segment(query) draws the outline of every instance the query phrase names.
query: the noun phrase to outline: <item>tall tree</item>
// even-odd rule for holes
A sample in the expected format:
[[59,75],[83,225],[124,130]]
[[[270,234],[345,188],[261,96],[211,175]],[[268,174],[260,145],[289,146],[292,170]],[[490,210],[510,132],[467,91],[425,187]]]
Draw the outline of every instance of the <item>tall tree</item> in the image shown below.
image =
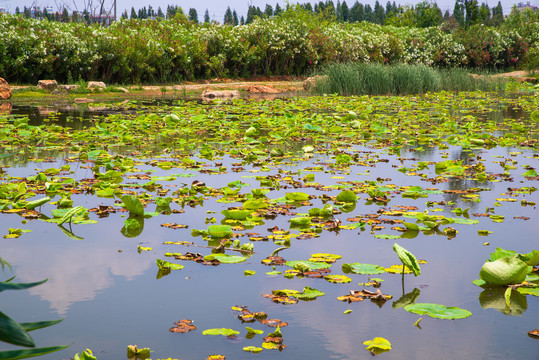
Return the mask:
[[130,18],[133,19],[137,19],[137,14],[133,6],[131,9]]
[[268,4],[267,3],[264,11],[264,15],[269,18],[270,16],[271,18],[274,14],[272,6]]
[[502,6],[500,0],[497,5],[497,6],[492,9],[492,25],[495,26],[500,26],[504,21],[503,11]]
[[277,3],[275,7],[274,14],[274,16],[278,16],[282,13],[282,9],[278,3]]
[[464,26],[465,24],[465,10],[463,0],[455,0],[455,3],[453,11],[453,15],[456,21],[459,25],[460,26]]
[[355,2],[351,9],[350,10],[350,18],[351,22],[359,22],[363,21],[365,17],[364,8],[363,4],[362,4],[357,1],[355,1]]
[[238,26],[239,24],[238,16],[236,11],[234,8],[233,13],[233,24],[234,26]]
[[162,18],[164,19],[165,17],[165,15],[162,10],[160,6],[159,5],[157,13],[157,17]]
[[343,20],[343,21],[348,22],[350,22],[350,11],[348,6],[345,0],[344,0],[341,5],[341,12]]
[[223,20],[224,25],[233,25],[234,23],[232,12],[230,6],[228,6],[224,16],[224,22]]
[[124,11],[121,16],[121,19],[128,19],[129,17],[127,11],[128,10],[124,10]]
[[490,9],[489,8],[488,4],[482,3],[479,9],[479,21],[484,24],[487,25],[491,25]]
[[199,23],[198,16],[197,12],[195,8],[190,8],[188,14],[189,21],[190,20],[194,22],[195,23]]
[[471,26],[471,25],[479,23],[480,19],[479,14],[479,8],[477,0],[464,0],[465,16],[465,22],[466,26]]
[[376,0],[374,8],[374,22],[378,24],[383,25],[384,24],[385,16],[385,11],[383,7],[380,4],[378,0]]
[[204,19],[204,23],[210,23],[210,18],[208,9],[205,10]]

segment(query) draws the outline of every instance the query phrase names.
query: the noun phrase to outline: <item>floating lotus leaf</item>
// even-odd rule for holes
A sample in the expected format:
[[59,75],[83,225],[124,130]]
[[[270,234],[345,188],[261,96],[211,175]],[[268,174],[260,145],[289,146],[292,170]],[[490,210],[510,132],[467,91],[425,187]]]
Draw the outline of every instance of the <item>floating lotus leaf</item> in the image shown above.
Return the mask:
[[404,308],[406,311],[422,315],[427,315],[431,317],[442,319],[461,319],[466,318],[472,315],[470,311],[456,307],[447,307],[443,305],[430,303],[415,303],[405,306]]
[[232,210],[224,210],[220,213],[223,214],[227,219],[240,220],[245,220],[251,213],[251,211],[247,210],[242,210],[234,209]]
[[332,254],[324,253],[314,253],[316,254],[312,254],[310,259],[308,260],[310,261],[317,262],[321,262],[334,263],[334,262],[342,257],[341,255]]
[[320,296],[326,295],[325,294],[325,293],[313,288],[307,287],[305,287],[302,293],[291,295],[293,296],[300,300],[308,301],[309,300],[313,300]]
[[235,336],[239,334],[240,334],[240,332],[232,329],[224,328],[214,328],[210,329],[207,329],[202,332],[203,335],[216,335],[231,336]]
[[296,267],[296,264],[301,263],[306,264],[311,270],[326,269],[331,267],[331,264],[328,264],[323,262],[303,261],[288,261],[284,264],[287,266],[294,268],[295,265]]
[[246,346],[248,347],[243,347],[243,350],[247,352],[259,353],[260,352],[264,349],[263,348],[252,346]]
[[387,339],[380,337],[376,337],[372,340],[370,340],[363,342],[363,345],[366,345],[366,350],[370,350],[373,355],[377,355],[381,353],[386,352],[391,350],[391,344]]
[[266,209],[270,206],[267,203],[262,200],[256,199],[254,200],[248,200],[243,203],[243,208],[246,209],[251,210]]
[[506,315],[521,316],[527,309],[527,299],[525,295],[520,293],[520,291],[510,291],[509,293],[506,291],[511,289],[510,287],[492,286],[487,285],[479,295],[479,303],[483,309],[494,309],[501,312]]
[[289,200],[296,201],[308,201],[310,198],[309,194],[302,192],[290,192],[285,194],[285,198]]
[[384,268],[377,265],[372,264],[354,263],[346,263],[342,265],[342,269],[344,273],[365,274],[380,274],[385,272]]
[[323,278],[332,283],[348,283],[352,281],[352,279],[344,275],[328,275]]
[[307,226],[311,224],[311,219],[308,217],[294,217],[289,220],[291,224],[291,225],[300,226]]
[[539,287],[529,288],[519,287],[517,290],[520,294],[538,296],[539,298]]
[[528,269],[527,264],[515,257],[504,257],[491,262],[486,262],[482,267],[479,275],[481,279],[490,284],[497,285],[504,285],[517,284],[521,283],[525,280]]
[[215,254],[211,254],[204,257],[205,262],[206,261],[217,260],[222,263],[238,263],[246,261],[246,257],[235,255],[230,255],[221,253],[217,253]]
[[402,263],[413,272],[415,276],[418,276],[421,272],[419,264],[417,260],[414,255],[404,248],[395,243],[393,247],[393,249],[397,254]]

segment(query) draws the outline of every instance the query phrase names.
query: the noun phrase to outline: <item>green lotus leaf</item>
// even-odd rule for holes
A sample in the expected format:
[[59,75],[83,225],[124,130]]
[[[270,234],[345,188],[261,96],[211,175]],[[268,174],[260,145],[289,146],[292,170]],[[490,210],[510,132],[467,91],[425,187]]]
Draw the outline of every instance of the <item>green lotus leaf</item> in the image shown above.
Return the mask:
[[211,329],[207,329],[202,332],[203,335],[216,335],[231,336],[235,336],[239,334],[240,334],[240,332],[232,329],[224,328],[213,328]]
[[290,192],[285,194],[285,198],[289,200],[296,201],[308,201],[310,198],[309,194],[302,192]]
[[167,261],[160,259],[156,259],[156,263],[159,269],[161,269],[180,270],[184,268],[184,266],[180,264],[171,263]]
[[134,195],[125,195],[121,197],[121,199],[124,203],[124,207],[129,211],[131,215],[144,215],[144,207],[138,196]]
[[240,220],[245,220],[251,213],[251,211],[247,210],[242,210],[234,209],[232,210],[224,210],[220,213],[223,214],[227,219]]
[[311,270],[326,269],[331,267],[331,264],[328,264],[324,262],[318,262],[308,261],[304,260],[306,261],[288,261],[284,264],[287,266],[294,268],[298,263],[302,263],[307,265]]
[[337,201],[339,202],[356,203],[358,199],[356,194],[353,192],[349,190],[344,190],[338,194],[336,198]]
[[307,226],[311,224],[311,219],[308,217],[294,217],[289,220],[292,225],[299,226]]
[[238,263],[246,261],[246,257],[235,255],[231,255],[219,253],[215,253],[217,254],[211,254],[204,257],[205,262],[206,261],[217,260],[222,263]]
[[538,296],[539,298],[539,287],[530,288],[520,287],[517,290],[520,294]]
[[227,225],[212,225],[208,226],[208,232],[211,237],[216,238],[222,238],[229,237],[233,234],[231,226]]
[[305,287],[301,293],[293,295],[291,295],[297,298],[297,299],[307,301],[316,299],[317,297],[325,295],[325,293],[313,288],[307,287]]
[[248,200],[243,203],[243,208],[248,210],[252,210],[265,209],[269,207],[269,205],[265,202],[262,200],[256,199],[254,200]]
[[366,350],[370,351],[375,355],[391,350],[391,344],[387,339],[380,337],[376,337],[372,340],[370,340],[363,342],[363,345],[366,345]]
[[399,258],[405,266],[411,270],[414,274],[416,276],[420,275],[421,271],[419,264],[417,260],[414,255],[407,250],[396,243],[395,243],[393,247],[393,249],[397,254]]
[[456,307],[447,307],[443,305],[430,303],[415,303],[405,306],[404,308],[406,311],[422,315],[427,315],[431,317],[442,319],[461,319],[466,318],[472,315],[470,311]]
[[415,287],[412,291],[402,296],[397,300],[393,302],[392,307],[394,309],[403,308],[407,306],[408,305],[415,303],[420,295],[420,290],[416,288]]
[[506,315],[519,316],[527,310],[527,300],[525,295],[517,291],[511,291],[507,299],[506,297],[507,289],[511,289],[510,287],[490,286],[486,286],[484,290],[479,295],[479,303],[483,309],[494,309],[501,312]]
[[385,272],[384,268],[380,266],[372,264],[356,263],[346,263],[342,265],[342,270],[344,273],[365,274],[380,274]]
[[419,226],[416,224],[415,223],[403,222],[403,224],[406,228],[406,229],[414,231],[418,231],[419,230]]
[[528,269],[527,265],[520,259],[513,257],[504,257],[491,262],[486,262],[481,269],[479,275],[481,279],[490,284],[497,285],[501,285],[520,284],[525,280]]
[[352,281],[352,279],[344,275],[328,275],[324,277],[324,279],[332,283],[348,283]]
[[243,347],[243,350],[247,352],[258,353],[262,351],[263,349],[263,348],[252,346],[245,346],[247,347]]

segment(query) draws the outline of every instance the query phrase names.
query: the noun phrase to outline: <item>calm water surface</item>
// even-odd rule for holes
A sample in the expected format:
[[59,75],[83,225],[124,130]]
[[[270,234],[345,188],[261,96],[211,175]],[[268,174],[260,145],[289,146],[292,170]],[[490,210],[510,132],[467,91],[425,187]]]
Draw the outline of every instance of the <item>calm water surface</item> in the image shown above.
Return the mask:
[[[73,240],[64,235],[56,225],[37,220],[24,224],[17,214],[1,214],[0,229],[4,235],[9,228],[32,229],[17,239],[2,239],[1,257],[11,263],[18,282],[31,282],[49,278],[47,283],[29,290],[1,292],[2,311],[17,321],[25,322],[64,318],[63,323],[31,333],[38,346],[72,345],[67,349],[40,358],[44,360],[67,359],[89,347],[100,360],[126,359],[126,345],[135,344],[153,349],[152,359],[204,359],[211,354],[224,354],[229,359],[367,359],[371,357],[362,343],[379,335],[392,343],[392,350],[378,357],[386,359],[539,359],[539,340],[528,337],[527,332],[539,327],[539,297],[514,297],[514,315],[504,315],[505,301],[502,293],[495,295],[482,294],[483,289],[472,284],[490,253],[497,247],[524,253],[539,248],[539,222],[535,206],[521,206],[520,199],[538,202],[537,192],[515,196],[518,202],[502,202],[498,208],[493,205],[509,187],[537,186],[537,182],[521,177],[522,167],[512,171],[514,181],[476,183],[460,179],[434,185],[397,171],[392,165],[402,165],[394,155],[381,154],[390,161],[371,167],[352,165],[349,174],[316,172],[316,182],[326,185],[337,184],[336,176],[344,176],[346,180],[360,181],[389,178],[388,184],[428,187],[457,190],[472,187],[488,188],[480,193],[481,202],[463,201],[460,196],[449,194],[431,195],[427,198],[409,199],[396,195],[384,208],[400,205],[440,211],[430,213],[456,217],[450,209],[470,207],[469,213],[483,213],[486,207],[495,207],[495,214],[505,216],[504,223],[494,223],[487,217],[469,217],[480,221],[477,225],[451,225],[459,231],[455,238],[419,233],[416,238],[395,240],[420,258],[427,260],[419,277],[406,275],[403,290],[400,275],[388,274],[375,275],[385,280],[380,289],[394,298],[382,305],[370,301],[348,304],[335,299],[351,290],[360,290],[369,277],[365,275],[348,274],[353,280],[348,284],[333,284],[321,279],[289,279],[264,274],[272,269],[260,262],[277,247],[270,241],[255,242],[255,255],[242,264],[223,264],[213,267],[182,260],[185,268],[158,279],[155,262],[166,252],[200,252],[207,255],[210,249],[162,244],[167,241],[193,241],[199,245],[207,245],[202,239],[190,236],[191,229],[206,229],[205,217],[222,218],[221,211],[236,204],[218,203],[216,198],[206,199],[203,207],[184,207],[185,213],[145,219],[143,232],[136,238],[123,237],[121,230],[126,216],[122,213],[111,214],[94,225],[72,225],[73,232],[84,240]],[[302,240],[293,239],[291,247],[279,254],[288,260],[308,259],[311,253],[326,252],[343,255],[332,267],[332,274],[341,274],[342,263],[362,262],[388,266],[400,263],[392,248],[394,241],[374,238],[376,234],[399,234],[387,225],[383,231],[358,230],[323,231],[318,238]],[[267,350],[255,355],[241,350],[246,346],[261,346],[262,335],[247,340],[245,326],[270,332],[274,330],[259,323],[242,323],[230,307],[243,304],[253,311],[262,311],[289,324],[281,329],[286,347],[283,351]],[[280,171],[299,181],[304,175],[297,170],[330,160],[322,155],[316,155],[312,159],[254,174],[248,164],[243,172],[214,175],[200,175],[163,183],[172,185],[190,184],[195,178],[216,189],[238,179],[252,186],[242,188],[242,194],[260,186],[255,178],[241,176],[276,175]],[[464,308],[474,313],[470,318],[459,320],[442,320],[421,316],[420,328],[413,325],[420,316],[392,307],[394,301],[416,288],[421,292],[417,302],[437,303]],[[485,160],[486,172],[500,173],[499,156],[537,167],[537,158],[531,150],[496,148],[492,150],[473,150]],[[290,305],[276,304],[261,296],[275,289],[302,289],[305,285],[327,293],[316,300]],[[56,162],[16,165],[3,169],[11,176],[35,175],[39,169],[62,166],[65,155],[58,154]],[[345,224],[355,215],[375,214],[381,206],[365,204],[366,194],[361,194],[355,210],[335,216]],[[442,161],[441,152],[435,148],[422,152],[403,150],[401,158],[418,158],[422,161]],[[288,217],[280,216],[248,231],[266,235],[269,227],[289,228]],[[186,334],[175,334],[168,331],[174,322],[185,318],[193,320],[198,329]],[[242,332],[236,339],[201,335],[204,329],[222,327]],[[95,197],[73,194],[74,203],[89,208],[96,205]],[[91,170],[74,165],[72,169],[77,179],[93,177]],[[446,150],[449,159],[469,158],[458,146]],[[160,225],[166,222],[188,225],[188,229],[171,230]],[[145,165],[136,167],[142,171],[157,170],[151,175],[169,175],[166,171]],[[296,190],[318,195],[336,195],[339,191],[321,192],[307,188]],[[427,207],[426,201],[456,201],[454,206],[444,205]],[[294,188],[268,192],[268,198],[278,198]],[[238,160],[226,157],[220,161],[228,168]],[[114,199],[98,198],[98,204],[113,205]],[[137,245],[153,247],[152,251],[137,253]],[[488,237],[478,236],[477,230],[493,231]],[[255,276],[244,277],[243,270],[256,270]],[[318,198],[311,201],[314,207],[323,207],[322,201]],[[430,178],[436,176],[432,165],[426,172]],[[295,212],[306,213],[310,207],[299,207]],[[356,148],[374,153],[381,151],[370,148]],[[14,349],[2,342],[0,350]],[[182,209],[178,204],[172,203],[172,209]],[[342,314],[347,309],[353,310],[352,314]],[[83,118],[77,126],[86,126]],[[517,215],[531,220],[514,219]],[[146,211],[154,211],[153,204]]]

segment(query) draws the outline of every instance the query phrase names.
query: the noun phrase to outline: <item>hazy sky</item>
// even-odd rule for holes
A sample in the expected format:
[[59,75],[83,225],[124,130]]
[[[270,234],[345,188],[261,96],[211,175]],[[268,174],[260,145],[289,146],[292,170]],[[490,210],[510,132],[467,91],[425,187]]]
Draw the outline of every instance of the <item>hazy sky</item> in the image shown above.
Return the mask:
[[[117,10],[120,15],[125,9],[130,13],[131,6],[137,9],[150,5],[155,9],[161,7],[165,11],[167,5],[177,5],[182,7],[186,13],[191,8],[196,8],[200,19],[202,20],[205,10],[208,9],[212,19],[221,22],[223,21],[225,11],[228,6],[236,10],[239,16],[244,15],[245,17],[249,5],[259,6],[263,11],[267,3],[273,6],[278,2],[281,7],[285,7],[286,1],[264,0],[230,0],[226,1],[218,0],[206,0],[204,1],[196,0],[117,0]],[[10,12],[14,12],[18,5],[21,9],[25,6],[29,7],[34,4],[42,7],[47,6],[52,6],[55,10],[62,7],[62,3],[68,5],[71,9],[75,9],[74,2],[81,9],[83,9],[83,3],[90,1],[97,2],[100,0],[0,0],[0,7],[6,8]],[[438,0],[438,5],[444,13],[447,10],[452,11],[454,4],[454,0]],[[501,0],[504,13],[508,13],[513,5],[522,1],[527,2],[527,0]],[[396,3],[402,5],[419,3],[421,0],[395,0]],[[498,0],[485,0],[490,7],[497,5]],[[372,7],[376,0],[360,0],[364,4],[370,3]],[[530,5],[539,6],[539,0],[530,0]],[[347,3],[350,7],[356,0],[347,0]],[[110,6],[114,0],[103,0]],[[388,0],[379,0],[384,7]],[[311,5],[319,1],[311,0]],[[479,4],[484,1],[478,0]],[[308,1],[298,1],[301,3]],[[293,0],[289,3],[295,3]]]

